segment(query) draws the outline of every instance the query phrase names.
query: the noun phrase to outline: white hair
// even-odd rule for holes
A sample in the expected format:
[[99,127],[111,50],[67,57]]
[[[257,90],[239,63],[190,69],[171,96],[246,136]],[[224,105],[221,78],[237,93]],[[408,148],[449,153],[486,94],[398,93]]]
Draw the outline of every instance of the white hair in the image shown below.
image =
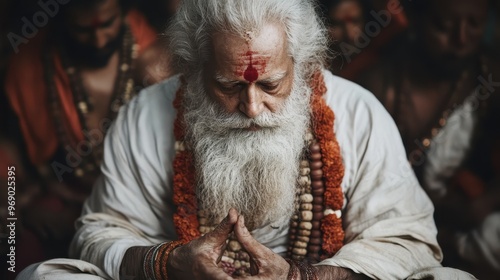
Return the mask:
[[314,0],[183,0],[166,33],[170,38],[170,49],[179,71],[187,76],[199,74],[208,60],[212,51],[210,47],[210,39],[213,32],[225,32],[242,36],[249,31],[260,31],[263,26],[268,23],[278,23],[282,24],[286,33],[289,48],[288,53],[294,62],[295,70],[301,76],[305,78],[309,77],[316,71],[324,67],[328,51],[328,37],[325,28],[316,11],[316,6]]
[[[309,124],[309,102],[311,91],[306,81],[295,74],[291,94],[277,113],[266,112],[252,119],[239,112],[235,113],[227,113],[214,101],[209,98],[201,80],[187,84],[185,95],[185,120],[187,131],[186,137],[195,157],[197,184],[196,192],[200,208],[204,210],[210,223],[215,225],[226,216],[230,208],[235,208],[244,216],[247,226],[252,229],[268,225],[279,227],[287,225],[293,211],[297,179],[299,175],[299,166],[305,144],[304,136]],[[246,130],[254,123],[261,128],[257,131]]]

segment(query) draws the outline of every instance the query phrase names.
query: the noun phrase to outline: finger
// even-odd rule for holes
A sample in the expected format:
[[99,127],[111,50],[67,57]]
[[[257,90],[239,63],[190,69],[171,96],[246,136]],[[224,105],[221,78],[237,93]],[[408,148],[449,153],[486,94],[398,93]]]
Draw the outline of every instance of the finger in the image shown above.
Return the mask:
[[204,237],[207,243],[211,243],[217,246],[224,245],[229,235],[233,230],[235,223],[236,225],[238,215],[235,209],[231,208],[228,214],[215,229],[211,232],[207,233]]
[[258,267],[253,258],[251,258],[250,261],[250,274],[252,275],[256,275],[260,272],[259,271]]
[[237,223],[234,228],[235,235],[237,239],[245,250],[249,253],[251,257],[259,259],[260,258],[265,258],[269,256],[269,254],[273,254],[273,252],[253,238],[253,237],[250,233],[245,225],[244,218],[241,214],[238,219]]

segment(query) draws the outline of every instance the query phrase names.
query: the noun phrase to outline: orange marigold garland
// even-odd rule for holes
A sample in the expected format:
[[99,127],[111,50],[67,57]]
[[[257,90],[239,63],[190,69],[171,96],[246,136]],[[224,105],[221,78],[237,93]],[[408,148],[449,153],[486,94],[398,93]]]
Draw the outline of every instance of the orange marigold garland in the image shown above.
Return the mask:
[[[324,196],[324,209],[341,210],[343,205],[343,195],[341,186],[344,170],[339,146],[333,131],[334,123],[334,113],[328,106],[323,98],[326,90],[322,74],[317,72],[311,81],[313,93],[311,97],[312,117],[312,127],[316,138],[321,148],[325,189]],[[193,157],[190,152],[182,148],[176,154],[173,165],[174,171],[174,196],[173,200],[176,207],[176,211],[173,218],[176,231],[181,241],[188,242],[200,236],[199,225],[197,214],[197,202],[195,192],[195,171]],[[321,221],[322,241],[322,258],[331,257],[343,246],[344,234],[340,215],[330,214],[324,216]],[[174,132],[176,141],[183,143],[185,133],[184,126],[182,101],[185,85],[185,81],[181,79],[182,84],[178,91],[173,105],[177,110],[177,117],[174,123]]]
[[[181,151],[176,154],[173,164],[174,177],[173,182],[173,201],[177,209],[174,214],[173,221],[180,241],[188,242],[200,236],[199,227],[199,223],[197,217],[197,202],[195,192],[195,171],[193,157],[191,153],[187,151]],[[183,140],[185,132],[184,127],[182,99],[183,89],[186,81],[181,80],[182,84],[178,91],[173,104],[178,113],[174,125],[174,134],[177,141]]]
[[[311,83],[313,92],[311,99],[313,131],[318,142],[320,144],[323,164],[323,176],[325,186],[324,201],[324,206],[328,209],[338,210],[342,209],[343,203],[343,194],[341,184],[344,174],[344,168],[338,143],[333,130],[335,117],[333,112],[324,100],[323,96],[326,92],[326,87],[324,83],[323,75],[319,72],[314,75]],[[321,222],[321,227],[323,243],[322,244],[323,254],[322,258],[331,257],[343,246],[344,234],[341,218],[334,214],[325,215]]]

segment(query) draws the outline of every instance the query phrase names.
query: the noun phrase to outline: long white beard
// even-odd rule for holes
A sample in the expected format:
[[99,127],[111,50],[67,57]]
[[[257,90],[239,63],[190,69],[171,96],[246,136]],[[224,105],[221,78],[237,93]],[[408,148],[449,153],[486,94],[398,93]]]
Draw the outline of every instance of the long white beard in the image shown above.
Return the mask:
[[[244,216],[248,227],[253,229],[269,225],[280,227],[287,224],[293,212],[300,161],[305,143],[304,138],[309,122],[309,111],[310,89],[304,79],[295,76],[291,94],[277,113],[265,113],[252,120],[241,113],[228,114],[216,103],[209,98],[203,87],[200,77],[188,82],[185,97],[185,119],[188,142],[194,154],[197,179],[196,193],[200,209],[204,209],[210,224],[215,225],[226,216],[230,208],[235,208]],[[254,131],[246,130],[253,124],[260,126],[260,130]]]

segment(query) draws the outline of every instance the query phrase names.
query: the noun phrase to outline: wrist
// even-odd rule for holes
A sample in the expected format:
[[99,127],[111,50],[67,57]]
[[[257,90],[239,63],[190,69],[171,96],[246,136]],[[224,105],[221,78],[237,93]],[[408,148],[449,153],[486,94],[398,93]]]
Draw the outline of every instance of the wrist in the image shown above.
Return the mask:
[[315,280],[322,279],[318,277],[318,275],[317,268],[313,266],[309,262],[305,261],[300,261],[288,259],[286,259],[290,266],[289,271],[287,276],[287,280]]
[[143,272],[145,279],[162,280],[169,280],[169,275],[168,271],[170,271],[173,269],[169,269],[168,262],[170,255],[172,251],[179,247],[183,245],[183,243],[179,241],[172,241],[159,244],[150,248],[146,254],[143,261]]
[[184,245],[183,243],[179,242],[176,245],[175,243],[164,258],[165,275],[167,279],[171,280],[176,279],[175,275],[175,271],[179,270],[179,263],[180,265],[179,258],[179,248]]
[[173,279],[177,279],[175,278],[175,274],[174,272],[179,270],[180,266],[178,265],[180,264],[179,259],[179,247],[174,248],[166,259],[166,266],[168,279],[172,280]]
[[141,280],[146,279],[143,273],[143,264],[145,256],[147,252],[151,247],[142,247],[136,246],[128,249],[125,254],[122,260],[120,268],[120,279],[125,279],[132,278]]

